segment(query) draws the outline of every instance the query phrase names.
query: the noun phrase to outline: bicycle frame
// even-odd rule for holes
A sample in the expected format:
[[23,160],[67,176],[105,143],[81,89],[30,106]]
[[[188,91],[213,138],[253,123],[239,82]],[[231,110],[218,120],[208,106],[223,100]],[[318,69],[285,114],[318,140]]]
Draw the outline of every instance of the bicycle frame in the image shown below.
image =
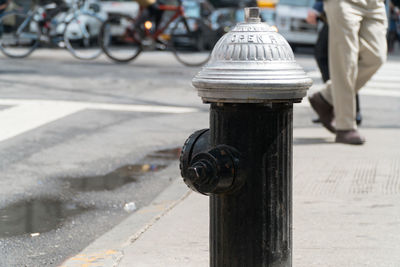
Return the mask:
[[[205,24],[203,32],[203,23],[200,18],[190,17],[186,17],[182,3],[178,0],[178,5],[167,4],[156,6],[160,13],[152,12],[149,9],[149,14],[144,14],[142,8],[137,16],[133,17],[126,14],[115,14],[115,16],[110,16],[102,26],[101,41],[101,45],[103,50],[108,57],[117,62],[126,63],[134,59],[143,51],[158,49],[161,50],[169,50],[174,54],[178,61],[188,66],[199,66],[205,63],[209,58],[210,53],[207,51],[206,44],[201,34],[207,31],[206,27],[212,29]],[[157,24],[155,28],[151,22],[154,18]],[[170,11],[167,18],[163,12],[163,11]],[[189,58],[196,53],[195,59]],[[114,33],[110,30],[114,27]]]
[[[41,19],[45,19],[43,16],[43,12],[40,12],[40,8],[39,6],[35,6],[35,7],[29,10],[26,13],[21,11],[12,11],[2,14],[2,16],[4,16],[11,13],[22,14],[26,14],[27,16],[26,18],[21,24],[18,28],[16,32],[17,34],[21,34],[21,33],[26,26],[28,26],[29,23],[33,22],[37,23],[38,30],[41,36],[43,33],[43,28],[46,28],[46,26],[42,25],[39,23]],[[36,17],[40,17],[39,19]]]
[[36,8],[35,10],[31,10],[28,12],[28,16],[18,28],[16,32],[17,34],[21,34],[22,31],[27,25],[29,23],[33,20],[34,20],[34,16],[36,13]]
[[[41,6],[35,5],[25,12],[23,9],[17,9],[1,14],[0,18],[7,16],[10,18],[18,17],[18,23],[9,28],[9,35],[5,36],[10,39],[8,43],[1,39],[0,49],[2,53],[12,58],[22,58],[31,54],[38,46],[41,42],[65,48],[75,57],[79,59],[93,59],[100,55],[101,51],[99,44],[94,42],[98,39],[98,34],[100,26],[105,20],[96,11],[91,9],[92,6],[82,1],[84,5],[80,6],[77,0],[74,0],[74,4],[70,7],[51,4]],[[13,51],[11,47],[25,48]]]
[[[16,32],[16,33],[20,34],[27,25],[32,21],[36,22],[41,35],[43,34],[43,28],[47,27],[39,24],[40,19],[46,19],[42,16],[43,12],[39,12],[41,8],[44,8],[44,12],[46,15],[46,6],[42,7],[38,6],[34,6],[34,7],[30,9],[26,13],[20,10],[5,12],[2,14],[0,16],[1,17],[11,13],[19,13],[27,15],[26,19],[22,22]],[[63,20],[58,22],[57,24],[67,24],[78,17],[81,14],[94,16],[103,21],[105,20],[96,14],[96,13],[89,10],[83,10],[83,7],[79,8],[78,1],[74,1],[72,6],[65,16]],[[83,25],[79,25],[86,38],[88,35],[86,29]],[[53,4],[49,4],[49,6]]]
[[180,4],[176,6],[177,5],[159,5],[159,9],[163,11],[175,11],[175,12],[171,17],[165,24],[162,28],[158,29],[157,30],[154,34],[151,34],[152,38],[155,40],[164,32],[173,21],[180,17],[184,17],[184,12],[183,5],[182,7],[180,0],[179,2]]

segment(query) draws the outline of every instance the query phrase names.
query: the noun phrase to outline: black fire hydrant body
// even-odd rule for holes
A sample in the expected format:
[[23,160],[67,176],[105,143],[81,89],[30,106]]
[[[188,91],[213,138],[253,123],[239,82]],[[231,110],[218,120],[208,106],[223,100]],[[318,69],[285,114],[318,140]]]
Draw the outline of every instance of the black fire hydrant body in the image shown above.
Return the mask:
[[210,129],[195,132],[186,142],[181,153],[181,172],[185,182],[193,190],[210,196],[210,267],[256,267],[261,266],[292,267],[292,147],[293,103],[300,102],[312,82],[295,62],[292,50],[284,38],[274,31],[266,24],[260,22],[258,8],[246,9],[246,22],[240,23],[217,43],[213,51],[210,62],[194,77],[193,82],[204,102],[211,103],[210,114]]

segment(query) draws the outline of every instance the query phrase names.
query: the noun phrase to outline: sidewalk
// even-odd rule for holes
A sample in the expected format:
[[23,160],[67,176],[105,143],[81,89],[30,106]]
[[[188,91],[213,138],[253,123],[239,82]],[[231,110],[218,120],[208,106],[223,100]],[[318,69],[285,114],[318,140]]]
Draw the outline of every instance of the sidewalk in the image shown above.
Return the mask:
[[[387,267],[400,267],[400,146],[398,142],[400,135],[400,129],[360,129],[367,139],[367,143],[362,146],[341,145],[333,143],[335,137],[322,128],[295,128],[294,133],[294,155],[293,178],[294,182],[293,267],[356,267],[360,266]],[[189,192],[181,179],[177,179],[173,184],[154,200],[152,204],[132,214],[129,218],[97,240],[79,254],[64,262],[63,267],[90,266],[147,267],[161,267],[165,266],[178,267],[208,267],[208,197]]]

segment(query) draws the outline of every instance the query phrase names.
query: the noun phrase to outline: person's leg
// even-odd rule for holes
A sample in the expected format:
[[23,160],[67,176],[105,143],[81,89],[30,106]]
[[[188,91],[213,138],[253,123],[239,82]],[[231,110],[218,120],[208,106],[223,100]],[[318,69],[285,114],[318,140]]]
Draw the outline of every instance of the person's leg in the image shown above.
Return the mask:
[[356,129],[355,116],[356,113],[355,88],[358,72],[359,37],[358,34],[362,19],[362,14],[359,9],[354,7],[351,0],[328,0],[324,2],[325,4],[325,10],[327,14],[329,26],[329,66],[332,85],[330,90],[329,86],[324,90],[321,93],[326,100],[334,106],[335,119],[336,123],[336,129],[341,130],[351,130]]
[[397,32],[396,25],[396,21],[392,18],[393,14],[391,12],[391,17],[389,21],[389,27],[387,37],[388,46],[388,50],[389,52],[393,52],[395,43],[397,39]]
[[[315,46],[315,58],[321,73],[322,78],[326,86],[329,87],[331,83],[329,80],[330,76],[329,72],[328,47],[328,38],[329,28],[327,23],[324,23],[323,28],[319,31],[317,42]],[[317,92],[309,96],[309,101],[313,110],[318,114],[318,118],[313,120],[313,122],[318,123],[320,122],[329,132],[335,133],[335,128],[333,125],[334,114],[333,111],[333,106],[323,97],[321,93]]]
[[154,18],[155,26],[156,28],[154,29],[157,29],[160,23],[163,13],[162,9],[161,11],[158,4],[159,3],[154,3],[156,4],[153,4],[148,8],[150,12],[150,17],[153,18]]
[[[322,78],[325,84],[330,78],[329,70],[328,51],[328,40],[329,28],[327,23],[324,23],[323,26],[318,35],[318,38],[315,47],[315,58],[321,73]],[[362,121],[362,117],[361,113],[359,97],[356,93],[356,121],[357,125],[360,125]],[[319,117],[312,122],[320,122]]]
[[367,11],[361,24],[359,35],[360,37],[359,48],[358,74],[355,87],[356,91],[360,90],[370,79],[386,60],[387,54],[387,45],[386,36],[387,24],[386,13],[384,3],[378,0],[369,0],[372,2],[377,2]]
[[318,38],[315,47],[315,58],[321,73],[323,81],[326,82],[328,81],[330,77],[329,73],[328,52],[328,38],[329,28],[327,23],[324,23],[323,26],[318,35]]
[[362,117],[361,112],[360,102],[358,92],[356,95],[356,123],[357,125],[361,125],[362,121]]
[[329,80],[328,49],[328,38],[329,28],[327,23],[324,23],[324,24],[318,35],[317,43],[315,45],[315,60],[317,61],[318,67],[320,71],[322,76],[322,80],[325,82]]

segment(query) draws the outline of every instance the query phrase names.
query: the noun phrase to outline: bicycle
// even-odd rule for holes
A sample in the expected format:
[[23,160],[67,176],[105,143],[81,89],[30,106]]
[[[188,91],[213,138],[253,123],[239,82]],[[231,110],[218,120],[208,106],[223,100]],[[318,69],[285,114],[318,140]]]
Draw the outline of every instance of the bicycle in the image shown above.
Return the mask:
[[[101,18],[96,12],[99,11],[99,7],[88,3],[84,1],[75,0],[70,7],[58,7],[53,3],[41,6],[36,4],[27,13],[20,10],[14,10],[4,13],[0,18],[0,50],[7,56],[13,58],[23,58],[29,55],[42,43],[53,45],[66,49],[75,57],[79,59],[93,59],[98,57],[102,52],[99,42],[98,37],[101,26],[105,18]],[[50,16],[51,11],[56,14]]]
[[210,25],[198,18],[192,17],[185,17],[182,1],[178,0],[178,5],[159,5],[160,11],[171,11],[172,15],[156,30],[155,23],[149,20],[140,25],[139,30],[135,28],[136,18],[123,14],[110,14],[108,18],[102,25],[100,36],[100,43],[104,53],[110,58],[117,62],[126,63],[136,58],[143,50],[171,50],[179,62],[187,66],[198,66],[202,65],[208,61],[212,49],[216,41],[216,36]]

